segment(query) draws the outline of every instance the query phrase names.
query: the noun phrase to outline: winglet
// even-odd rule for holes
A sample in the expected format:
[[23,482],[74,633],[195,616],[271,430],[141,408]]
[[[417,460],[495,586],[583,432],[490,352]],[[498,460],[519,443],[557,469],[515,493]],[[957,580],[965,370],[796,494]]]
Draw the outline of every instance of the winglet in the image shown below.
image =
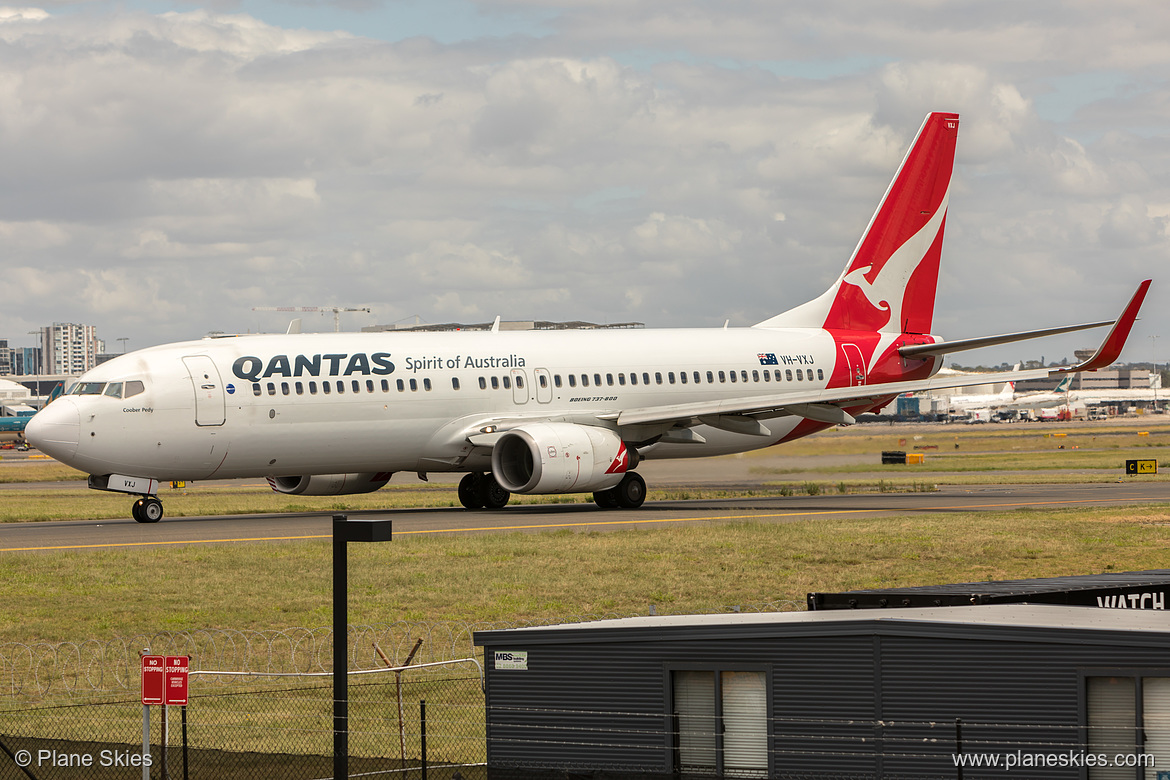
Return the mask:
[[1118,359],[1142,305],[1152,280],[1147,279],[1141,283],[1124,310],[1094,355],[1080,364],[1064,370],[1068,372],[1094,371],[1109,366]]

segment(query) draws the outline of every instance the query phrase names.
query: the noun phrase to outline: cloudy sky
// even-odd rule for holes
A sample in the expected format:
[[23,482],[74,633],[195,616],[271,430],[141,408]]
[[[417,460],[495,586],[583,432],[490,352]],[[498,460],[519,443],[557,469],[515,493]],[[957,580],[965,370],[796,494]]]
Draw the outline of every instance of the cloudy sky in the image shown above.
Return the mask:
[[[224,332],[284,331],[289,315],[252,312],[254,306],[370,306],[372,314],[345,314],[343,325],[519,319],[638,321],[661,327],[751,325],[817,295],[838,276],[919,124],[930,110],[958,111],[962,123],[937,307],[936,332],[955,338],[1111,318],[1143,278],[1156,279],[1125,360],[1170,360],[1170,326],[1170,4],[1139,0],[915,2],[730,0],[215,0],[201,4],[148,0],[92,0],[0,9],[0,260],[5,291],[0,333],[14,347],[34,344],[28,332],[54,321],[93,323],[112,351]],[[963,362],[1062,358],[1099,336],[1081,335],[963,355]],[[305,330],[331,330],[333,318],[305,314]]]

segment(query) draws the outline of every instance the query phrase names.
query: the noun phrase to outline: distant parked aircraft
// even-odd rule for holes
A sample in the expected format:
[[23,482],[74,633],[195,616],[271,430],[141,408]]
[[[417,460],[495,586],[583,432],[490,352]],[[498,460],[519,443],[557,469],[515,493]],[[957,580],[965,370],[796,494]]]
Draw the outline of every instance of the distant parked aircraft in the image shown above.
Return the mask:
[[0,441],[24,440],[24,432],[28,423],[32,419],[32,415],[21,415],[17,416],[12,416],[0,417]]

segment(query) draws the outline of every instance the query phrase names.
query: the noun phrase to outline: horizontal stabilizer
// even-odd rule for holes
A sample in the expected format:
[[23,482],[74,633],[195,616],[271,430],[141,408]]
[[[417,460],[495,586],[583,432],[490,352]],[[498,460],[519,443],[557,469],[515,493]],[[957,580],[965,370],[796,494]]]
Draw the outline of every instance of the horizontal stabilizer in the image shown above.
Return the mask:
[[929,356],[941,356],[951,353],[1007,344],[1032,339],[1112,325],[1116,321],[1102,321],[1089,323],[993,336],[927,344],[903,346],[898,352],[905,358],[923,358]]

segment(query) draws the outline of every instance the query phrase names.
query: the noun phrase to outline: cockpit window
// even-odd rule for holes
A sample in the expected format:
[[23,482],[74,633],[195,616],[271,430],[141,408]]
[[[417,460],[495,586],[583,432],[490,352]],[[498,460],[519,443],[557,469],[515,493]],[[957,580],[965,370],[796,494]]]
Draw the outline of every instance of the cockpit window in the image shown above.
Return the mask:
[[102,395],[113,398],[129,398],[144,392],[145,388],[144,382],[137,380],[132,381],[104,383],[105,382],[80,382],[73,385],[66,394],[71,395]]

